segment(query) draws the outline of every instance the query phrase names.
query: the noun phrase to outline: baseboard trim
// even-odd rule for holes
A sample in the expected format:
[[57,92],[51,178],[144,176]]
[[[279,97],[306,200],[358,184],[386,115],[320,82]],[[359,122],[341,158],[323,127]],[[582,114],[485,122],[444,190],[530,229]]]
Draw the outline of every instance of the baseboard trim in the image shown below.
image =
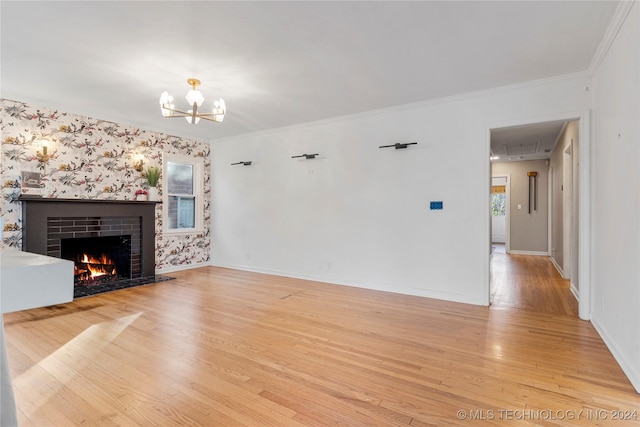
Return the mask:
[[510,250],[509,252],[510,254],[519,255],[524,255],[543,256],[549,256],[548,252],[530,251]]
[[418,288],[408,286],[390,285],[382,284],[378,286],[372,286],[371,284],[325,276],[315,276],[264,268],[243,265],[229,264],[220,264],[213,261],[208,265],[216,267],[279,276],[331,284],[366,289],[370,290],[422,297],[467,304],[486,306],[489,304],[480,298],[466,298],[461,294]]
[[165,268],[156,270],[156,274],[162,274],[180,271],[192,269],[202,267],[209,266],[213,265],[209,262],[199,262],[201,263],[188,264],[182,265],[172,266]]
[[625,359],[622,354],[614,343],[609,337],[605,330],[599,323],[596,318],[592,316],[591,322],[594,327],[601,338],[633,386],[638,393],[640,393],[640,376]]
[[565,275],[562,268],[559,266],[554,257],[550,257],[552,263],[561,276],[561,277],[565,278]]
[[571,282],[570,287],[571,292],[574,296],[578,302],[580,302],[579,293],[579,291],[573,282]]
[[[579,294],[579,290],[578,289],[572,281],[570,284],[570,290],[573,295],[578,302],[580,302]],[[562,268],[558,265],[554,257],[550,257],[551,261],[553,265],[562,277],[566,279],[566,277],[564,273]]]

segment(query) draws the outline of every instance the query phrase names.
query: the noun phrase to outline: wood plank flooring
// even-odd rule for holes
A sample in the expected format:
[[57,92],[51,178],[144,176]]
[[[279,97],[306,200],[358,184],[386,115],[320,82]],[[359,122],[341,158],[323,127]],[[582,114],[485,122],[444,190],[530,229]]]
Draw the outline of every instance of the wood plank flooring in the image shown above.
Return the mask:
[[504,245],[494,245],[494,249],[491,259],[491,293],[490,300],[492,305],[516,308],[554,314],[578,315],[578,303],[570,288],[570,281],[563,278],[551,262],[549,257],[541,256],[519,255],[505,254]]
[[[80,299],[68,304],[4,315],[10,364],[21,426],[342,426],[599,425],[639,425],[640,399],[591,325],[571,315],[500,306],[482,307],[273,276],[209,267],[174,273],[176,280]],[[611,421],[616,415],[635,419]]]

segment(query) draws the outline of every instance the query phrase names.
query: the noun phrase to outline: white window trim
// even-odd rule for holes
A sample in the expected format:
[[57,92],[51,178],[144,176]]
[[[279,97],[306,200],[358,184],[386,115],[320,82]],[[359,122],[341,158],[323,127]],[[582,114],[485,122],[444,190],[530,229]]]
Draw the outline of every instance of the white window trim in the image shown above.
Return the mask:
[[[202,233],[204,229],[203,225],[204,211],[204,162],[202,158],[191,157],[167,153],[163,153],[163,166],[162,177],[163,191],[162,202],[163,234],[174,235],[181,235]],[[168,218],[168,197],[167,166],[169,162],[188,164],[193,165],[194,171],[194,182],[195,210],[195,228],[182,228],[172,229],[168,228],[169,221]]]

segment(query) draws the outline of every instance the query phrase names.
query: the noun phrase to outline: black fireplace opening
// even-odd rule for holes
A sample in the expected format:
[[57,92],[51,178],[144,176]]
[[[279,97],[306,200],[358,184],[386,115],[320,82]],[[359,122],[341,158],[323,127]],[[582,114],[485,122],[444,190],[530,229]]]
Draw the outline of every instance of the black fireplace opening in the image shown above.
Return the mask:
[[109,236],[78,238],[61,239],[60,244],[61,258],[74,261],[74,288],[99,287],[107,286],[123,280],[129,280],[135,276],[139,276],[140,272],[133,271],[134,264],[132,260],[132,242],[131,235],[122,235],[118,236]]

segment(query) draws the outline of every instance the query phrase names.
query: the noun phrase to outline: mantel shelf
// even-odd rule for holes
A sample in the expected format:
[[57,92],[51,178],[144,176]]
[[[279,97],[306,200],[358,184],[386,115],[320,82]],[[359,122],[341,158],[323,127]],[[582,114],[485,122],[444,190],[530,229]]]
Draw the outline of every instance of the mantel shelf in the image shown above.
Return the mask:
[[19,196],[18,200],[22,202],[52,203],[53,202],[76,203],[94,203],[117,204],[156,204],[163,203],[160,201],[147,201],[125,200],[99,199],[81,199],[59,198],[48,198],[28,196]]

